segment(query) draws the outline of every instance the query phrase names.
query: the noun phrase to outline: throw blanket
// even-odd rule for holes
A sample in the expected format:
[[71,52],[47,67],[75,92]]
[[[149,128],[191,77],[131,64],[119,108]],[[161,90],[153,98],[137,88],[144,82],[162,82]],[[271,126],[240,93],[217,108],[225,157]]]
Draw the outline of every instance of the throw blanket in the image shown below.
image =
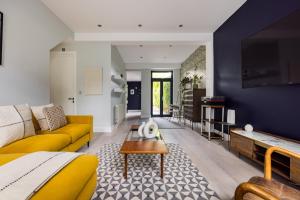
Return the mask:
[[63,152],[36,152],[24,156],[10,162],[0,167],[0,200],[23,200],[30,199],[41,187],[62,169],[76,158],[82,154],[77,153]]

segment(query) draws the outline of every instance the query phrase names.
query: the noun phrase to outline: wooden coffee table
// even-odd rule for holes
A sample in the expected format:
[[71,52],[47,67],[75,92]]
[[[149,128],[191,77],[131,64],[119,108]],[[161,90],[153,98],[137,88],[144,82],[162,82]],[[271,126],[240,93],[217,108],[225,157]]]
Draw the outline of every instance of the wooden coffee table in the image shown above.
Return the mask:
[[127,136],[124,141],[120,151],[121,154],[124,154],[125,163],[124,170],[124,176],[126,180],[127,178],[128,158],[129,153],[130,154],[160,154],[161,158],[160,161],[161,167],[161,178],[163,178],[164,164],[164,155],[168,153],[168,148],[161,134],[159,133],[156,138],[150,139],[142,138],[138,137],[138,136],[137,132],[133,131],[130,130]]

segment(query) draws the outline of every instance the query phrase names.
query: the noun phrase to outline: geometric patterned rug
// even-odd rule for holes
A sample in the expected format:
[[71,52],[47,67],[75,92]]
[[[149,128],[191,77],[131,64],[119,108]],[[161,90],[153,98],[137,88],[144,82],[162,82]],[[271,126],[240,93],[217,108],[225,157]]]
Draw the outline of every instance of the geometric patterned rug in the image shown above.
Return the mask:
[[126,181],[123,177],[123,171],[124,161],[123,156],[119,154],[120,144],[107,144],[102,148],[98,154],[100,160],[100,164],[98,168],[98,185],[96,191],[93,196],[92,200],[100,200],[104,199],[109,200],[165,200],[169,199],[188,200],[196,199],[203,200],[215,200],[220,199],[216,193],[209,186],[209,184],[206,179],[193,164],[186,154],[178,144],[167,144],[170,153],[165,156],[164,169],[164,179],[160,178],[160,155],[128,155],[128,178]]

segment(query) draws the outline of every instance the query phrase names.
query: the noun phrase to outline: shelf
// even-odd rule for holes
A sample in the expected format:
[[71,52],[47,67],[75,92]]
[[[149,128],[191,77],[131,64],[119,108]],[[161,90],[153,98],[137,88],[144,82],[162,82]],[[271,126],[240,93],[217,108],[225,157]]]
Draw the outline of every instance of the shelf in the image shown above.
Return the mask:
[[125,93],[125,91],[123,89],[119,88],[114,88],[113,87],[112,92],[117,93]]
[[193,97],[192,93],[191,95],[184,95],[184,97]]
[[204,108],[225,108],[225,106],[223,105],[204,105],[206,104],[202,105]]
[[193,105],[191,104],[184,104],[181,106],[188,107],[193,107]]
[[[290,172],[289,168],[285,168],[285,170],[280,169],[278,166],[274,166],[274,164],[272,164],[272,171],[283,177],[287,179],[290,179]],[[264,161],[263,157],[262,160],[258,158],[254,158],[253,160],[259,164],[263,166],[264,166]]]
[[191,89],[186,89],[182,91],[183,93],[192,92],[194,91]]
[[[211,139],[222,139],[222,136],[219,134],[215,132],[211,131]],[[204,137],[208,138],[208,134],[210,133],[206,132],[203,131],[202,134]]]
[[225,122],[219,121],[217,121],[213,120],[213,119],[209,121],[208,119],[205,119],[201,121],[207,122],[213,124],[221,124]]
[[126,84],[126,80],[119,75],[112,75],[111,78],[111,80],[122,86],[124,86]]

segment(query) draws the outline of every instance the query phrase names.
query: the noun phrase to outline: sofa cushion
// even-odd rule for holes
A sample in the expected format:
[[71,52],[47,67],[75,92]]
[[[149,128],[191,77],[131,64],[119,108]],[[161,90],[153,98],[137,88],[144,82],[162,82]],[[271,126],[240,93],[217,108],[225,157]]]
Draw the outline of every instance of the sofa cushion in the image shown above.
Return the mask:
[[37,135],[26,138],[15,142],[1,148],[0,149],[0,154],[7,153],[29,153],[39,151],[60,151],[71,143],[71,139],[68,135],[64,134],[45,134],[43,135]]
[[51,131],[55,130],[64,126],[68,124],[67,123],[66,117],[64,113],[63,108],[62,106],[54,106],[52,107],[47,107],[43,108],[43,112],[46,118],[48,125],[48,126],[50,130]]
[[38,134],[63,134],[68,135],[71,139],[72,143],[76,142],[78,139],[89,133],[91,126],[88,124],[67,124],[67,125],[61,128],[57,129],[54,131],[42,131]]
[[[48,199],[63,200],[72,200],[77,199],[78,196],[85,187],[93,175],[95,174],[98,163],[96,156],[90,155],[82,155],[77,158],[64,168],[47,182],[31,199],[34,200],[44,200]],[[23,155],[24,154],[6,154],[4,155],[0,155],[0,166]]]
[[[54,106],[53,104],[49,104],[49,105],[36,106],[32,106],[31,109],[34,116],[37,121],[38,121],[39,127],[42,130],[48,130],[49,128],[46,118],[43,112],[43,109],[46,107],[50,107]],[[35,128],[37,128],[36,125]],[[38,129],[37,129],[35,130],[40,130]]]
[[32,121],[32,117],[30,107],[27,105],[14,105],[16,106],[10,105],[12,106],[0,106],[0,147],[2,147],[9,144],[13,142],[36,134],[35,133],[34,127]]

